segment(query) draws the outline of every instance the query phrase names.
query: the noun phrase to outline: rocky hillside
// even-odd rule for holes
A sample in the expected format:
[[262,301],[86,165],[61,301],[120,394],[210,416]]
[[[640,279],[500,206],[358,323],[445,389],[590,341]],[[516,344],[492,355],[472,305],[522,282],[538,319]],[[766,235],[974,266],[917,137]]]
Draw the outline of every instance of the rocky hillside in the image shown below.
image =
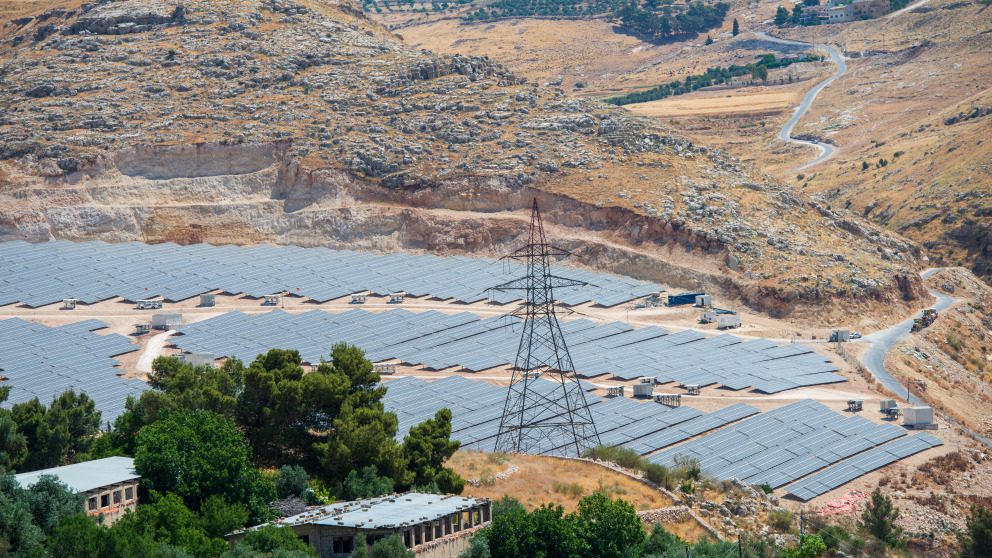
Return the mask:
[[823,307],[854,309],[853,301],[893,303],[927,297],[915,273],[920,251],[915,245],[826,202],[804,196],[722,152],[697,145],[658,123],[603,104],[566,97],[560,90],[536,87],[489,59],[415,51],[350,5],[314,0],[125,0],[52,5],[44,13],[18,14],[0,27],[0,237],[251,243],[266,242],[376,249],[421,249],[439,253],[500,254],[522,234],[530,198],[539,195],[556,239],[577,251],[580,263],[686,288],[705,287],[777,315]]

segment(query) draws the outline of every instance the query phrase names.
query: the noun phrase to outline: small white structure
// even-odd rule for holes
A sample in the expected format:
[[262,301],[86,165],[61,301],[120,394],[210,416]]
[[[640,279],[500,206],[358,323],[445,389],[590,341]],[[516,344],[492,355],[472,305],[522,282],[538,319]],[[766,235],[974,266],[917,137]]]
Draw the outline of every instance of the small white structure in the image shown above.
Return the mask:
[[381,363],[379,364],[374,364],[374,371],[380,374],[395,374],[397,365],[394,363]]
[[923,406],[913,406],[902,409],[904,418],[903,425],[915,427],[930,425],[934,423],[933,407]]
[[406,292],[399,292],[397,293],[390,294],[390,303],[394,303],[396,304],[403,303],[405,300]]
[[712,306],[712,296],[704,294],[702,295],[697,295],[695,299],[695,307],[708,307]]
[[145,323],[136,324],[136,334],[141,335],[149,333],[151,328],[151,324]]
[[653,395],[653,391],[654,385],[651,383],[638,383],[633,385],[633,397],[638,398],[651,398]]
[[215,306],[215,294],[210,293],[200,294],[200,305],[198,306],[205,307],[211,307]]
[[700,323],[707,324],[716,322],[718,316],[716,312],[711,310],[706,310],[701,312],[700,319]]
[[831,336],[833,341],[840,342],[846,342],[850,340],[850,330],[844,329],[838,329],[833,331]]
[[152,328],[156,329],[165,330],[170,329],[176,326],[182,325],[182,313],[164,313],[162,314],[154,314],[152,317]]
[[883,412],[893,408],[897,407],[895,400],[888,399],[880,401],[880,412]]
[[136,309],[162,309],[162,300],[153,300],[147,299],[137,301],[136,305]]
[[176,355],[180,360],[195,367],[207,365],[214,366],[214,360],[215,362],[214,354],[210,353],[183,353]]
[[364,304],[367,299],[367,293],[362,293],[358,294],[352,294],[352,298],[351,303],[354,304]]
[[727,314],[719,315],[717,319],[717,327],[720,329],[735,328],[739,328],[741,325],[741,321],[739,315]]
[[270,295],[264,295],[264,300],[262,305],[271,306],[275,306],[280,304],[281,295],[277,294],[272,294]]
[[63,299],[63,305],[62,310],[74,310],[79,299],[70,298],[66,298],[68,299]]

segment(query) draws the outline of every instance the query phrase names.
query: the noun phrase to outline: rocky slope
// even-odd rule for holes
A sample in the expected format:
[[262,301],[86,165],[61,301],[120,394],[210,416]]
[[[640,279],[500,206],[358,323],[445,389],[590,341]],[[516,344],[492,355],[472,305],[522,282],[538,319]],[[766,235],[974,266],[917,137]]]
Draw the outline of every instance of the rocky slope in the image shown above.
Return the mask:
[[778,316],[828,306],[854,308],[854,303],[899,303],[927,297],[912,269],[918,265],[919,247],[824,201],[807,197],[719,151],[696,145],[657,123],[609,106],[566,97],[560,90],[536,87],[486,57],[464,57],[413,50],[348,3],[276,0],[124,0],[66,5],[0,23],[0,239],[86,239],[246,243],[271,242],[381,250],[420,249],[441,253],[500,254],[522,234],[531,197],[540,196],[556,239],[576,250],[581,263],[687,288],[706,287]]

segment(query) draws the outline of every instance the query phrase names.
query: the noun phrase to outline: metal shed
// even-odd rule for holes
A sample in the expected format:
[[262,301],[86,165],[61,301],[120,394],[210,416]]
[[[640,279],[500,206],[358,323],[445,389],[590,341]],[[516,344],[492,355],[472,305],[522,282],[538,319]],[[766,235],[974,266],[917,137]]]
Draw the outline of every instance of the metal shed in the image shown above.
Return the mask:
[[166,330],[176,326],[182,325],[182,313],[164,313],[162,314],[156,314],[152,316],[152,327],[155,329],[159,329]]
[[215,306],[215,294],[206,293],[204,294],[200,294],[200,307],[211,307]]

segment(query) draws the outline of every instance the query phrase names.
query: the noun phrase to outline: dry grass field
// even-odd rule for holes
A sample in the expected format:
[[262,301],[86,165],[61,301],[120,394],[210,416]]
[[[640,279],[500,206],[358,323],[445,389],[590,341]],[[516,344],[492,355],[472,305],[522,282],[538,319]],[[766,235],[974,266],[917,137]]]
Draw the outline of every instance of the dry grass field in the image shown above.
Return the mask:
[[548,502],[560,505],[568,512],[574,511],[583,497],[597,491],[628,501],[639,511],[669,507],[673,505],[672,500],[664,494],[642,483],[594,464],[530,455],[508,455],[458,451],[448,464],[465,479],[484,479],[507,468],[511,464],[519,466],[520,472],[486,486],[466,486],[464,495],[497,499],[506,495],[518,499],[530,510]]
[[684,95],[656,101],[627,105],[628,109],[642,115],[661,117],[675,117],[691,115],[715,115],[765,113],[776,113],[794,108],[798,96],[797,92],[783,91],[737,95]]

